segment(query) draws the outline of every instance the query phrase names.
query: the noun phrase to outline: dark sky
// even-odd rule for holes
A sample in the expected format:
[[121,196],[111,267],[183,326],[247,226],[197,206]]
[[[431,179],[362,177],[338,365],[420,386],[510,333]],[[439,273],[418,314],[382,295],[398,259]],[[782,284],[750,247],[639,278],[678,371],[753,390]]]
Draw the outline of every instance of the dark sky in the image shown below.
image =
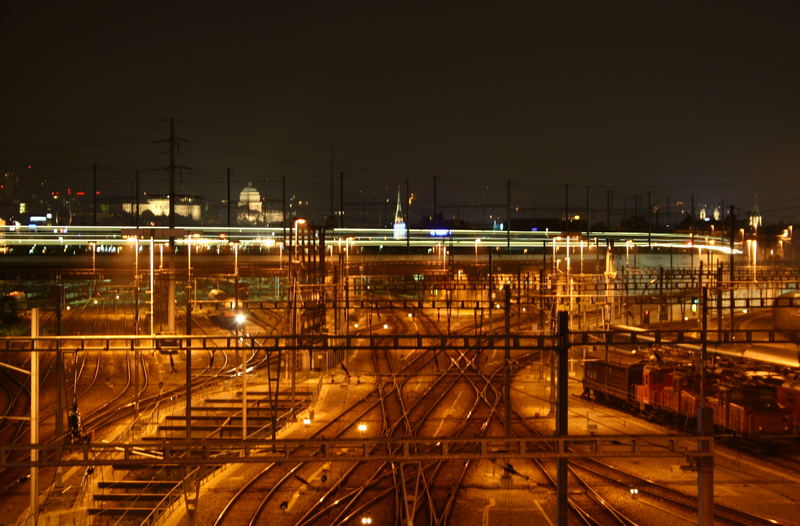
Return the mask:
[[262,185],[267,178],[274,197],[281,174],[287,177],[289,190],[327,209],[330,144],[333,140],[335,172],[346,171],[347,202],[374,201],[395,193],[396,185],[410,179],[421,209],[430,206],[432,175],[440,176],[440,204],[504,201],[504,181],[512,180],[514,205],[538,208],[561,206],[565,182],[575,186],[575,201],[583,203],[587,184],[593,203],[604,206],[606,188],[613,187],[617,204],[651,190],[655,201],[696,197],[698,202],[734,201],[748,211],[757,192],[764,215],[792,219],[800,217],[797,170],[800,165],[800,18],[796,2],[595,2],[559,8],[484,2],[435,8],[404,3],[206,2],[4,2],[0,13],[3,116],[0,129],[0,162],[5,170],[32,163],[37,174],[72,185],[89,184],[91,162],[99,162],[102,188],[108,194],[130,193],[134,169],[143,169],[146,191],[167,191],[163,173],[149,171],[167,164],[166,145],[152,142],[167,136],[165,118],[176,118],[178,135],[188,139],[179,161],[193,169],[183,177],[183,190],[224,199],[226,166],[232,168],[237,189],[250,179]]

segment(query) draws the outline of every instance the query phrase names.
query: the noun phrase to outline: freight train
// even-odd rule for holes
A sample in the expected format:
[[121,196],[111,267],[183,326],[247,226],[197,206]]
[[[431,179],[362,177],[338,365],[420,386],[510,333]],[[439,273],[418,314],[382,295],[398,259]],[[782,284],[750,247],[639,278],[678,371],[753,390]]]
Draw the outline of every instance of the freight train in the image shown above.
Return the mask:
[[[699,377],[691,366],[636,361],[625,363],[602,360],[587,360],[584,367],[584,396],[613,405],[619,405],[635,412],[664,419],[674,424],[692,425],[696,421],[699,405]],[[744,437],[783,436],[796,436],[795,423],[800,423],[800,382],[773,378],[755,378],[738,375],[708,373],[706,405],[713,410],[714,426],[720,431]]]

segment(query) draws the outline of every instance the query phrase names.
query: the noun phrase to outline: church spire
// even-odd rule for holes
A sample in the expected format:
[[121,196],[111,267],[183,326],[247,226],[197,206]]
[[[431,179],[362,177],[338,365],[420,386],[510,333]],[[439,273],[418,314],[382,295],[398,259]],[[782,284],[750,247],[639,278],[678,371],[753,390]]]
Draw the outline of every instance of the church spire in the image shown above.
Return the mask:
[[401,205],[400,194],[400,187],[398,184],[397,191],[397,201],[394,222],[393,227],[394,239],[404,239],[407,235],[407,227],[403,215],[403,210]]
[[754,194],[754,205],[753,209],[750,214],[749,219],[749,224],[753,230],[757,232],[758,228],[762,225],[762,217],[759,210],[758,205],[758,194]]
[[400,185],[397,185],[397,198],[395,215],[394,222],[395,224],[404,223],[403,213],[401,204]]

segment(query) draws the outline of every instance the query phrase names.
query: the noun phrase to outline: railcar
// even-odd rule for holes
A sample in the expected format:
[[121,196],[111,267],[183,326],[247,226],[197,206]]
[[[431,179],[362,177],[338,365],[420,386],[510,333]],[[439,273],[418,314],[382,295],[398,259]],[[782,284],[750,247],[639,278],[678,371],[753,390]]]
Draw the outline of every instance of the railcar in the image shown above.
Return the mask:
[[214,313],[209,317],[222,328],[231,329],[236,329],[236,316],[239,311],[236,307],[236,301],[231,294],[221,289],[212,289],[208,295],[208,299],[214,302]]
[[629,405],[632,399],[631,389],[642,381],[642,373],[645,362],[640,360],[628,363],[621,363],[602,360],[587,360],[584,365],[584,393],[593,396],[602,401],[610,401]]

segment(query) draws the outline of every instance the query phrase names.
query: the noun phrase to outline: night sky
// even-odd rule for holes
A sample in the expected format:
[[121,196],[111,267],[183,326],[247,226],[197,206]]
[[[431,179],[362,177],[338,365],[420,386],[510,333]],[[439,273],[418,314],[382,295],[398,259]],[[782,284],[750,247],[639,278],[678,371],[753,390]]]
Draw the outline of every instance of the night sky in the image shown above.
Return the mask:
[[285,174],[289,191],[327,212],[331,145],[333,141],[338,208],[338,173],[345,171],[347,203],[373,203],[395,195],[397,186],[409,178],[419,215],[431,207],[431,177],[439,176],[439,205],[505,203],[505,180],[512,180],[513,205],[541,210],[563,206],[564,183],[574,185],[575,204],[584,203],[587,185],[594,206],[605,206],[606,189],[613,188],[616,206],[633,206],[633,196],[651,191],[654,203],[696,196],[697,203],[725,200],[749,211],[757,192],[761,211],[769,218],[800,219],[797,171],[800,164],[800,9],[795,2],[596,2],[559,8],[484,2],[450,7],[411,6],[407,3],[201,2],[4,2],[0,11],[3,117],[0,132],[0,168],[18,170],[30,162],[36,175],[57,185],[89,188],[92,162],[98,162],[103,195],[130,195],[134,171],[141,169],[144,191],[167,192],[165,174],[151,170],[167,166],[166,145],[153,142],[167,137],[166,117],[177,119],[177,134],[187,140],[178,162],[193,169],[183,174],[181,190],[217,200],[225,197],[225,168],[232,168],[235,190],[251,180],[278,198],[280,176]]

